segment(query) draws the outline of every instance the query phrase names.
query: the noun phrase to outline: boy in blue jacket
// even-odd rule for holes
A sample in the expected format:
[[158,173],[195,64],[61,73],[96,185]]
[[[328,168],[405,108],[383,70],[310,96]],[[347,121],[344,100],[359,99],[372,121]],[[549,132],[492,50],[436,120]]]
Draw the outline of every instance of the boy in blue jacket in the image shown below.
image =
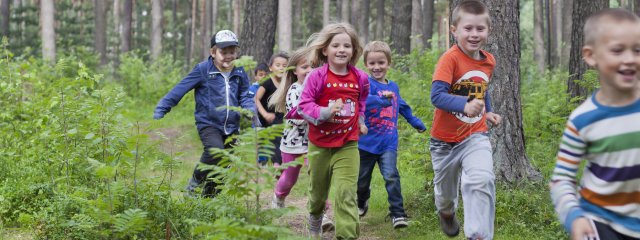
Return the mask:
[[[196,124],[200,138],[204,146],[204,151],[200,159],[201,163],[211,165],[218,164],[221,158],[210,155],[209,149],[214,148],[224,149],[231,147],[232,143],[224,144],[227,138],[238,133],[241,113],[224,108],[218,109],[218,107],[233,107],[238,106],[255,112],[255,103],[248,90],[250,85],[247,74],[242,67],[235,67],[233,63],[237,56],[238,40],[235,34],[228,30],[222,30],[214,35],[211,41],[210,57],[207,61],[199,63],[191,72],[166,95],[162,98],[155,109],[153,119],[160,119],[174,107],[178,104],[184,95],[193,89],[196,103],[195,116]],[[206,177],[212,170],[199,170],[197,165],[192,176],[185,190],[187,196],[191,196],[196,187],[202,187],[202,197],[212,197],[219,192],[218,184]]]
[[393,228],[402,228],[408,226],[403,205],[403,198],[401,192],[400,177],[396,166],[398,141],[397,122],[399,113],[420,133],[424,132],[426,128],[420,119],[412,115],[411,107],[400,97],[398,84],[386,79],[386,73],[391,65],[391,50],[386,43],[379,41],[373,41],[366,45],[363,53],[365,65],[369,73],[370,93],[366,103],[365,122],[368,129],[368,134],[360,137],[359,143],[360,161],[359,179],[357,184],[358,210],[361,217],[365,216],[368,210],[368,201],[371,192],[370,185],[373,170],[377,162],[383,176],[388,196],[390,215],[392,220]]

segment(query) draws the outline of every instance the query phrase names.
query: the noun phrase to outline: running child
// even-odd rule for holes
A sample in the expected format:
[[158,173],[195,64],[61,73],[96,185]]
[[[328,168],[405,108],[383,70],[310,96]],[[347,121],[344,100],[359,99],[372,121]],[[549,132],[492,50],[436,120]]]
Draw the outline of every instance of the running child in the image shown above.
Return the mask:
[[264,77],[266,77],[270,72],[268,65],[264,63],[261,63],[257,65],[257,66],[254,70],[254,77],[255,81],[249,88],[249,93],[252,98],[254,98],[257,92],[260,87],[260,83]]
[[380,41],[373,41],[366,45],[363,52],[365,66],[370,74],[369,78],[370,88],[366,104],[365,123],[368,129],[368,134],[359,139],[360,166],[357,192],[358,198],[358,210],[361,217],[365,216],[368,210],[368,202],[371,192],[370,185],[372,175],[376,162],[385,181],[385,187],[388,194],[389,210],[393,228],[403,228],[408,226],[401,190],[400,177],[396,164],[397,158],[398,137],[397,126],[399,112],[419,133],[425,132],[426,128],[420,119],[412,115],[411,107],[400,97],[398,85],[394,82],[386,79],[387,70],[391,67],[391,51],[389,45]]
[[[584,61],[598,71],[601,87],[576,109],[570,115],[560,143],[560,149],[550,184],[552,200],[560,220],[574,240],[593,239],[613,240],[640,239],[640,140],[640,61],[640,19],[632,12],[623,9],[614,8],[598,11],[589,17],[584,26],[585,45],[582,49]],[[577,175],[582,159],[587,160],[579,188],[577,185]]]
[[[283,53],[275,53],[270,59],[268,65],[271,72],[270,78],[262,83],[255,96],[255,104],[259,113],[258,117],[262,127],[268,127],[274,125],[283,123],[284,113],[275,112],[274,107],[268,107],[268,100],[280,85],[283,74],[282,70],[286,68],[289,57]],[[281,139],[281,137],[278,137],[271,141],[276,148],[271,149],[275,154],[271,157],[271,161],[275,166],[279,166],[282,162],[281,152],[279,148]],[[266,167],[266,161],[262,161],[261,164]]]
[[[310,65],[306,58],[306,48],[302,48],[293,53],[287,67],[295,67],[284,72],[281,84],[269,100],[269,107],[273,107],[276,112],[285,113],[298,106],[303,88],[304,80],[309,72],[312,70]],[[280,146],[283,164],[294,161],[299,157],[308,153],[308,141],[309,124],[304,120],[287,119]],[[283,171],[274,189],[274,195],[271,205],[272,209],[285,208],[285,199],[289,194],[292,188],[296,184],[300,172],[301,166],[289,167]],[[322,224],[323,231],[330,231],[334,226],[333,221],[324,214]],[[305,156],[305,165],[309,165]],[[325,207],[329,208],[328,199]]]
[[462,180],[461,191],[464,202],[464,226],[466,238],[491,240],[493,236],[495,213],[495,177],[493,171],[492,149],[488,134],[487,120],[494,125],[499,125],[502,117],[492,112],[487,86],[495,66],[495,58],[489,53],[481,50],[486,43],[490,30],[491,23],[488,8],[481,1],[469,0],[461,3],[454,9],[450,28],[458,43],[449,49],[438,61],[432,83],[431,100],[436,109],[431,130],[430,148],[434,173],[434,196],[441,227],[444,233],[451,237],[457,236],[461,228],[455,212],[457,207],[459,181]]
[[364,71],[354,67],[362,53],[357,33],[351,25],[346,23],[327,24],[319,33],[312,34],[306,56],[312,67],[317,68],[308,74],[298,107],[288,113],[287,119],[306,119],[309,123],[309,152],[317,152],[309,160],[309,171],[310,178],[307,231],[312,238],[319,238],[322,234],[321,222],[332,181],[335,175],[335,220],[336,224],[335,238],[340,239],[354,239],[359,237],[360,231],[356,200],[356,187],[359,169],[358,138],[368,132],[364,122],[364,113],[366,100],[369,93],[368,75]]
[[[229,106],[238,106],[255,112],[255,105],[253,99],[248,95],[249,79],[243,67],[235,67],[233,62],[236,58],[238,44],[238,40],[234,33],[228,30],[222,30],[215,34],[211,40],[210,56],[208,60],[200,63],[179,83],[166,95],[160,100],[154,111],[153,119],[160,119],[181,101],[183,96],[193,89],[196,103],[195,118],[199,136],[204,148],[200,163],[210,165],[217,165],[222,158],[212,156],[208,150],[212,148],[225,149],[231,147],[232,143],[225,144],[225,140],[231,136],[238,133],[240,123],[241,113],[224,108],[218,110],[218,107]],[[192,196],[195,188],[202,187],[202,197],[212,197],[219,192],[218,184],[211,180],[207,180],[211,170],[200,170],[197,164],[193,174],[185,190],[187,196]]]

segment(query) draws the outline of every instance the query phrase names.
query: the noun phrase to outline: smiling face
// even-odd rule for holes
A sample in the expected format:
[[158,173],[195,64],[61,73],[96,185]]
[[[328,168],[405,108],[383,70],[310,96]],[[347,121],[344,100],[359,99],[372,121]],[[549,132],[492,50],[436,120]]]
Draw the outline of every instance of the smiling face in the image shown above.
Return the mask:
[[273,73],[278,73],[272,76],[272,78],[275,77],[279,82],[282,77],[283,73],[283,72],[278,72],[286,67],[288,61],[287,59],[280,57],[276,57],[278,58],[273,59],[273,62],[271,66],[269,66],[270,71]]
[[390,68],[391,64],[388,60],[386,54],[382,52],[369,52],[366,57],[365,65],[372,78],[381,83],[386,83],[385,77],[388,69]]
[[346,68],[353,54],[353,47],[352,42],[350,36],[346,33],[342,33],[334,36],[328,46],[322,50],[323,55],[327,57],[330,67],[338,69]]
[[268,73],[268,72],[261,70],[257,70],[257,72],[254,77],[256,81],[256,82],[260,82]]
[[460,18],[456,26],[451,25],[451,32],[457,40],[464,53],[475,59],[480,59],[479,51],[486,43],[490,30],[488,23],[488,15],[486,14],[476,15],[460,11]]
[[220,49],[221,48],[217,48],[214,58],[215,65],[222,68],[227,69],[232,67],[233,65],[232,61],[236,60],[237,54],[237,47],[233,46],[228,47]]
[[296,75],[298,80],[297,82],[301,84],[302,84],[305,79],[307,75],[312,69],[309,62],[306,60],[302,60],[297,64],[295,69],[293,69],[293,74],[295,74]]
[[640,23],[630,21],[616,22],[611,21],[610,23],[602,23],[600,32],[602,33],[601,38],[592,45],[583,46],[583,55],[586,63],[598,70],[602,90],[612,90],[616,92],[625,92],[635,90],[640,84]]

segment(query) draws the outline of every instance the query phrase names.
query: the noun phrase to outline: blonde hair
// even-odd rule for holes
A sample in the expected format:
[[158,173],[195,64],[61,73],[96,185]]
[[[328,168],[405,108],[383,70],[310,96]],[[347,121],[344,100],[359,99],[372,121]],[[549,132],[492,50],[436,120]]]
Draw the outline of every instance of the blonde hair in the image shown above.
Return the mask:
[[308,47],[306,51],[307,58],[312,68],[317,68],[323,66],[328,60],[327,56],[323,55],[322,51],[328,47],[334,36],[344,33],[348,34],[351,39],[353,49],[353,53],[351,58],[348,63],[355,66],[362,53],[362,48],[359,42],[358,35],[354,27],[348,23],[342,22],[326,25],[320,32],[312,34],[307,42]]
[[488,7],[483,3],[479,1],[475,0],[467,0],[457,5],[452,12],[451,25],[456,27],[461,17],[461,12],[476,15],[486,15],[486,19],[487,21],[488,27],[491,27],[491,21]]
[[276,112],[286,113],[286,96],[289,89],[293,84],[299,80],[296,74],[294,74],[295,67],[299,64],[301,64],[307,61],[306,56],[306,51],[307,49],[303,47],[294,52],[289,61],[286,68],[293,67],[293,69],[289,69],[284,72],[282,78],[285,81],[281,81],[279,86],[275,92],[271,95],[268,101],[268,107],[274,107]]
[[584,45],[595,46],[597,42],[601,39],[603,35],[602,30],[604,30],[606,24],[609,24],[613,22],[618,23],[625,21],[636,23],[640,23],[640,18],[632,12],[624,9],[616,8],[611,8],[598,11],[591,15],[586,21],[583,29],[584,35]]
[[380,41],[373,41],[369,43],[364,47],[363,57],[364,56],[365,65],[366,65],[367,57],[369,53],[374,52],[379,52],[384,53],[389,63],[391,63],[391,51],[389,46],[387,43]]

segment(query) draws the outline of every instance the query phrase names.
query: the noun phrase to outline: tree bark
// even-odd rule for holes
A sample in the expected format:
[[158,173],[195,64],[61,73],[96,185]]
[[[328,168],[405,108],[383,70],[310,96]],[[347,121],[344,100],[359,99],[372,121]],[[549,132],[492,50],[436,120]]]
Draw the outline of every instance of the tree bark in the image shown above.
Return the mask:
[[131,42],[132,28],[131,30],[132,22],[132,16],[133,0],[124,0],[123,19],[123,24],[122,39],[121,44],[122,42],[121,52],[124,53],[129,52],[131,49]]
[[349,21],[350,19],[349,12],[350,14],[350,1],[348,0],[341,0],[341,15],[340,20],[343,21]]
[[343,16],[342,12],[343,10],[342,6],[343,2],[342,0],[335,0],[336,2],[336,7],[335,16],[336,20],[340,21],[344,18],[341,16]]
[[197,12],[197,4],[199,0],[193,0],[192,2],[192,6],[191,11],[192,9],[191,16],[191,20],[192,18],[191,25],[191,39],[190,48],[189,61],[193,59],[196,55],[195,54],[196,36],[196,32]]
[[[635,14],[640,16],[640,0],[634,0],[634,12]],[[572,1],[574,0],[570,0]]]
[[330,0],[323,0],[323,27],[328,25],[330,21]]
[[295,11],[294,11],[295,39],[298,41],[293,41],[294,48],[299,48],[305,43],[301,42],[305,40],[303,40],[302,19],[302,10],[303,12],[302,4],[302,0],[296,0]]
[[55,19],[54,17],[55,13],[55,9],[54,0],[41,0],[41,9],[42,35],[42,53],[44,59],[50,61],[55,62],[56,45],[55,44]]
[[562,19],[563,21],[562,12],[562,0],[553,0],[553,13],[554,35],[553,33],[554,38],[553,43],[554,43],[553,50],[553,64],[556,68],[560,66],[561,62],[562,54],[562,32],[563,26]]
[[163,18],[163,0],[153,0],[152,5],[152,30],[150,46],[151,59],[151,63],[157,60],[161,57],[162,47],[162,40],[163,30],[162,26]]
[[185,41],[185,45],[184,51],[185,49],[185,56],[184,54],[185,60],[186,68],[188,68],[192,65],[190,64],[191,60],[191,39],[192,35],[191,33],[192,29],[191,27],[193,19],[192,12],[192,2],[190,1],[198,1],[196,0],[187,0],[187,5],[186,3],[187,8],[184,14],[186,16],[185,29],[185,33],[184,37]]
[[121,35],[120,30],[120,0],[114,0],[113,3],[114,3],[113,8],[114,29],[114,33],[112,38],[113,44],[114,44],[112,48],[113,48],[112,54],[117,66],[118,58],[118,49],[119,45],[118,36],[120,36]]
[[362,38],[361,45],[366,45],[370,40],[370,31],[369,27],[370,19],[370,0],[362,0],[361,12],[360,31]]
[[563,68],[568,66],[570,53],[571,39],[572,20],[573,8],[573,0],[564,0],[563,13],[563,20],[562,41],[564,45],[562,49],[562,56],[561,60]]
[[104,66],[107,62],[107,38],[106,31],[107,9],[107,5],[106,0],[94,0],[94,22],[95,26],[94,33],[94,44],[96,52],[100,55],[99,58],[99,62],[98,66]]
[[235,1],[234,10],[234,23],[233,27],[234,31],[234,34],[238,34],[241,30],[239,29],[241,28],[240,21],[241,16],[240,15],[241,10],[242,0],[237,0]]
[[583,61],[582,50],[584,45],[583,32],[583,28],[587,18],[596,11],[609,7],[609,0],[597,0],[583,1],[575,0],[573,5],[572,28],[572,35],[569,68],[570,76],[567,81],[568,86],[567,91],[570,95],[571,99],[578,96],[588,97],[590,93],[586,87],[582,87],[573,81],[577,79],[582,79],[583,75],[588,69],[592,69]]
[[411,43],[410,38],[412,22],[411,19],[412,9],[412,0],[394,0],[393,5],[392,20],[390,36],[391,46],[392,51],[395,50],[395,54],[405,55],[410,53],[410,45]]
[[233,0],[226,0],[228,1],[227,18],[227,29],[232,30],[233,30],[233,21],[232,16],[233,4]]
[[[218,0],[213,0],[212,7],[211,11],[212,11],[211,27],[212,33],[211,32],[211,36],[212,38],[214,34],[217,33],[216,28],[217,28],[218,10]],[[236,35],[238,34],[236,33],[235,33]]]
[[350,23],[354,26],[353,27],[359,31],[362,30],[358,27],[358,23],[359,5],[359,0],[352,0],[351,9],[350,19],[351,19]]
[[415,48],[420,47],[423,42],[422,39],[422,30],[423,26],[422,25],[423,21],[422,16],[423,12],[422,9],[421,0],[412,0],[412,15],[411,19],[412,23],[411,28],[411,36],[413,37],[411,40],[411,47],[412,51]]
[[432,47],[431,42],[428,40],[431,40],[433,36],[434,10],[434,0],[424,0],[423,19],[423,38],[422,36],[423,44],[424,48],[429,49],[433,48]]
[[177,58],[177,41],[178,37],[177,26],[177,0],[172,0],[172,36],[173,48],[172,46],[173,61],[175,62]]
[[244,24],[241,36],[244,41],[240,44],[243,46],[240,50],[242,55],[253,56],[254,61],[261,63],[267,63],[273,52],[275,41],[276,25],[278,17],[278,0],[245,0],[244,17]]
[[205,20],[203,24],[204,26],[205,24],[205,31],[203,35],[203,39],[204,45],[203,51],[202,61],[208,61],[209,51],[206,50],[211,48],[210,47],[210,38],[211,40],[213,34],[212,31],[212,0],[206,0],[204,5],[205,11]]
[[199,23],[200,28],[199,33],[200,31],[199,52],[197,55],[200,61],[206,61],[208,53],[209,52],[204,49],[208,49],[206,46],[209,39],[207,39],[207,35],[205,34],[206,30],[206,15],[207,11],[206,4],[206,0],[201,0],[199,8],[200,8],[200,25]]
[[375,35],[377,36],[373,37],[377,40],[383,40],[384,38],[383,34],[384,24],[384,0],[377,0],[376,20],[376,26]]
[[0,19],[0,33],[5,37],[9,38],[10,30],[10,0],[2,0],[0,4],[0,13],[2,16]]
[[293,36],[292,33],[292,0],[279,0],[278,7],[278,44],[280,51],[288,53],[291,52],[293,46],[292,45]]
[[538,73],[543,73],[546,68],[545,60],[544,39],[544,31],[543,8],[543,0],[534,0],[534,60],[538,68]]

